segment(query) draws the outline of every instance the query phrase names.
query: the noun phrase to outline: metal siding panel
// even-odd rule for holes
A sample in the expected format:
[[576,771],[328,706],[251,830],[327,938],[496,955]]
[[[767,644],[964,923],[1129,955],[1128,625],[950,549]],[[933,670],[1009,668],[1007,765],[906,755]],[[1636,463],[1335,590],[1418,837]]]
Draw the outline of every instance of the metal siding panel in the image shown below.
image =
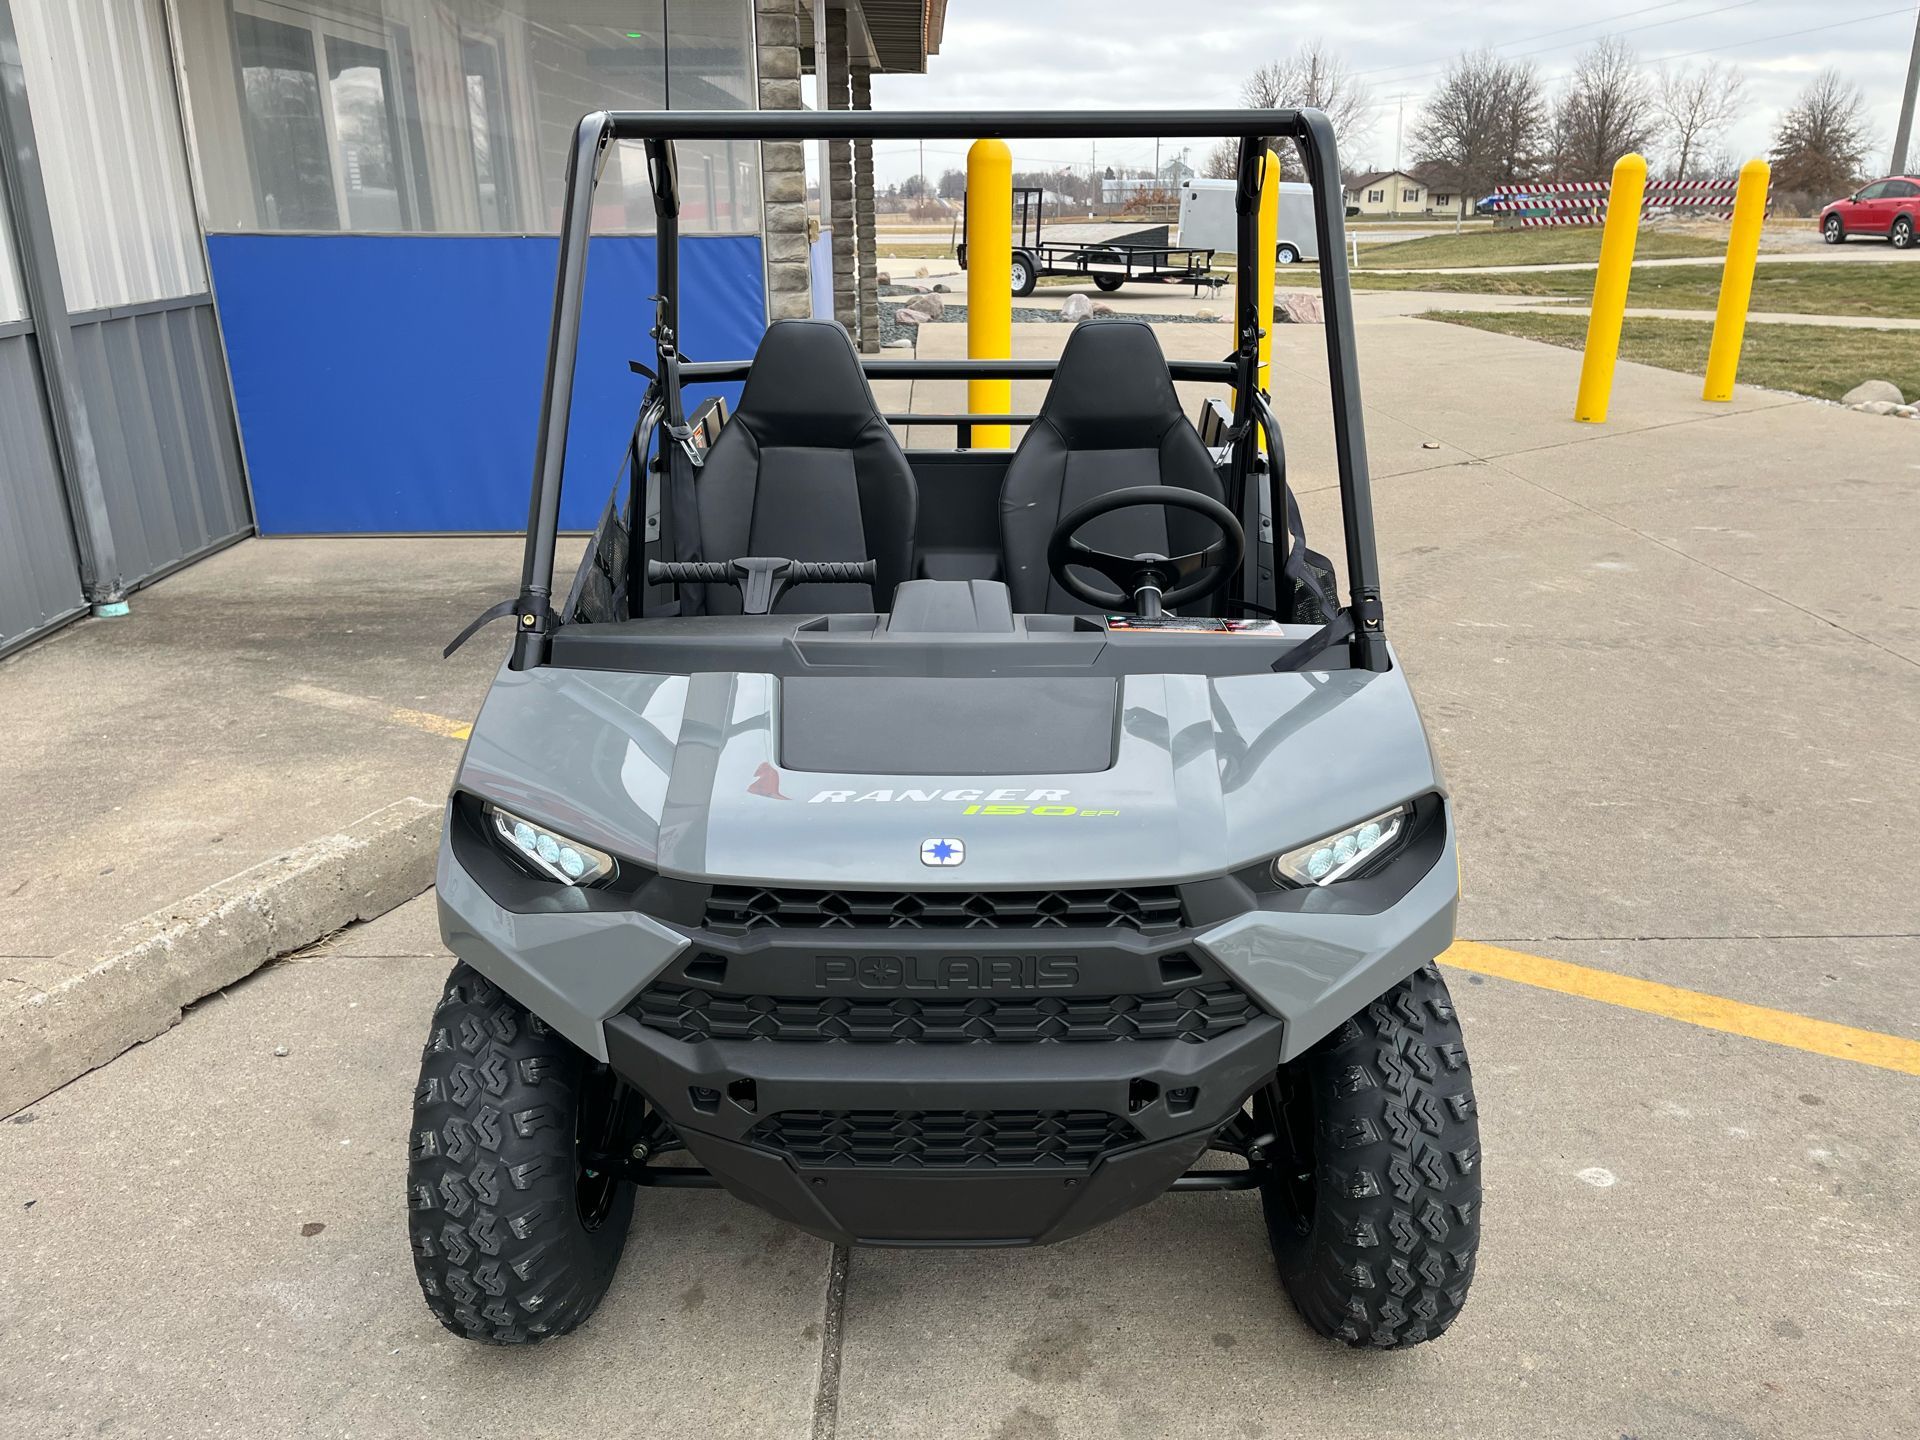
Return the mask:
[[124,575],[131,585],[250,527],[238,452],[233,439],[218,348],[213,339],[211,302],[204,299],[175,309],[87,321],[72,328],[79,383],[93,418],[98,459]]
[[32,340],[24,335],[0,340],[0,650],[7,650],[33,633],[84,608],[75,553],[46,420]]
[[183,411],[193,449],[193,475],[198,479],[210,534],[220,538],[252,530],[252,511],[246,490],[243,459],[233,416],[223,349],[211,303],[186,312],[175,312],[175,355],[184,367],[181,388]]
[[105,357],[105,327],[116,322],[102,321],[72,326],[68,332],[73,364],[65,382],[79,391],[88,414],[93,449],[116,552],[118,572],[129,585],[148,570],[148,539],[135,502],[133,487],[125,481],[130,469],[126,430],[122,424]]
[[177,537],[206,535],[207,527],[200,500],[200,488],[184,442],[185,411],[181,401],[179,363],[173,351],[166,313],[140,315],[129,328],[129,338],[147,382],[145,412],[152,426],[154,448],[149,460],[165,478],[165,494],[170,503],[172,525]]

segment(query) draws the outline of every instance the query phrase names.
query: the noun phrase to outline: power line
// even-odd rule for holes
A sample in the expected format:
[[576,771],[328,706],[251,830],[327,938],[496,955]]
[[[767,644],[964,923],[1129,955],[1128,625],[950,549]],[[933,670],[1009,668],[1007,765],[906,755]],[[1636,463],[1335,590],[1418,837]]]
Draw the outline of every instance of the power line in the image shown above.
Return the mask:
[[1642,63],[1661,63],[1729,50],[1774,40],[1797,37],[1898,15],[1904,16],[1910,12],[1911,5],[1904,5],[1897,8],[1773,35],[1732,42],[1724,45],[1658,57],[1657,61]]
[[[1682,16],[1614,30],[1607,30],[1580,40],[1562,41],[1505,56],[1509,60],[1525,58],[1593,41],[1636,33],[1673,24],[1696,20],[1754,4],[1758,0],[1730,0],[1730,3],[1722,4],[1709,9]],[[1395,84],[1408,84],[1437,75],[1445,73],[1447,65],[1410,75],[1394,78],[1382,83]],[[1497,50],[1504,49],[1506,45],[1524,43],[1528,39],[1536,39],[1541,37],[1533,36],[1520,40],[1507,42],[1489,48]],[[1433,64],[1429,62],[1409,62],[1408,68],[1422,63]],[[1634,14],[1647,12],[1639,11],[1617,18],[1627,18]],[[1665,8],[1660,5],[1648,9]],[[1578,26],[1569,29],[1585,28]],[[1544,32],[1550,34],[1559,32]]]
[[[1590,20],[1497,43],[1486,48],[1496,50],[1597,25],[1608,25],[1620,20],[1686,3],[1693,3],[1693,0],[1660,0],[1660,3],[1595,20]],[[1353,73],[1358,77],[1392,71],[1430,62],[1423,61],[1375,67]]]

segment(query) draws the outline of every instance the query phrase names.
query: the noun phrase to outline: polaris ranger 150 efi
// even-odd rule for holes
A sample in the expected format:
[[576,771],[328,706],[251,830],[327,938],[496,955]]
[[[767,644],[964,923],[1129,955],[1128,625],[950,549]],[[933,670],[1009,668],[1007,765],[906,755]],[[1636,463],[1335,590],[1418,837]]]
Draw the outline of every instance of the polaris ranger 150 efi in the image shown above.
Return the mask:
[[[1448,794],[1386,629],[1380,596],[1333,134],[1316,111],[1016,114],[596,113],[581,122],[569,160],[554,317],[522,581],[512,649],[478,716],[451,795],[437,877],[442,934],[458,960],[432,1024],[417,1092],[409,1180],[413,1253],[429,1307],[455,1333],[501,1344],[540,1340],[578,1327],[606,1293],[641,1190],[718,1186],[806,1230],[848,1245],[999,1246],[1060,1241],[1171,1191],[1259,1191],[1281,1283],[1310,1326],[1355,1345],[1401,1346],[1438,1336],[1458,1314],[1472,1274],[1480,1218],[1477,1126],[1462,1035],[1435,960],[1452,940],[1459,880]],[[830,321],[775,321],[751,360],[679,355],[677,139],[962,138],[1233,136],[1241,140],[1236,351],[1228,361],[1168,362],[1147,325],[1119,318],[1080,325],[1055,361],[863,361]],[[646,396],[617,486],[570,592],[551,603],[556,535],[594,183],[614,140],[645,142],[658,221],[658,288]],[[1313,183],[1344,536],[1345,604],[1330,563],[1307,548],[1257,364],[1255,216],[1268,144],[1296,144]],[[917,425],[1023,424],[1016,449],[900,450],[868,378],[1051,377],[1039,414],[914,416]],[[684,387],[744,380],[736,410],[689,413]],[[1174,380],[1231,385],[1195,424],[1180,412]]]

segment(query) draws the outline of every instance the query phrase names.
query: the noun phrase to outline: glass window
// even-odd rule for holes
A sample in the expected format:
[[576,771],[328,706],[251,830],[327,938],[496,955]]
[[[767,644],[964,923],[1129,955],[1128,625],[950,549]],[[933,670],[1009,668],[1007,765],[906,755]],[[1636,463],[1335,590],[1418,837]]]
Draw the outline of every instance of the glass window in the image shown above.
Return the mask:
[[1861,189],[1855,198],[1861,201],[1873,200],[1883,198],[1887,193],[1888,186],[1887,182],[1879,182]]
[[[211,231],[324,230],[478,233],[551,233],[557,229],[566,156],[578,118],[594,109],[752,108],[755,91],[752,7],[743,0],[175,0]],[[683,225],[690,232],[753,232],[760,225],[757,145],[680,145]],[[593,218],[599,232],[650,232],[652,207],[641,146],[623,144],[608,158]]]
[[234,32],[244,125],[262,228],[281,230],[333,230],[339,225],[321,88],[311,32],[254,15],[236,15]]
[[66,303],[75,312],[203,293],[208,286],[190,192],[160,0],[14,0],[13,10]]
[[383,50],[330,36],[326,39],[330,110],[336,141],[336,173],[345,192],[349,228],[357,231],[410,230],[403,158],[393,110],[389,57]]
[[1904,180],[1893,180],[1886,182],[1885,194],[1887,198],[1904,198],[1920,195],[1920,185]]
[[489,42],[468,38],[462,44],[462,67],[467,102],[468,144],[471,158],[478,229],[496,231],[518,228],[520,211],[514,181],[515,167],[497,47]]
[[27,313],[23,288],[14,250],[11,220],[5,186],[0,184],[0,325],[24,319]]

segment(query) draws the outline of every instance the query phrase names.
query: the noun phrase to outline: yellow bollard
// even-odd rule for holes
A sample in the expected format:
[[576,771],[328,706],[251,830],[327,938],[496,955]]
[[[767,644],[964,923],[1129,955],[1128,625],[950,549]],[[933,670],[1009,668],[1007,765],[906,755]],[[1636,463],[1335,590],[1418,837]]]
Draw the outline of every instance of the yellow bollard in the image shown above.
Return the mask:
[[1647,162],[1642,155],[1630,153],[1621,157],[1614,165],[1576,404],[1576,421],[1588,423],[1606,422],[1647,176]]
[[[1271,395],[1270,372],[1276,281],[1277,219],[1282,165],[1278,155],[1269,148],[1263,160],[1258,221],[1257,306],[1260,319],[1260,336],[1258,344],[1257,389]],[[1266,447],[1266,434],[1261,430],[1259,439],[1264,454]]]
[[[998,139],[981,139],[971,146],[968,156],[966,227],[968,284],[967,353],[970,359],[1011,359],[1011,315],[1012,205],[1010,149]],[[973,413],[1008,414],[1012,408],[1011,379],[969,379],[966,408]],[[973,426],[972,448],[1010,448],[1011,427],[1004,425]]]
[[1730,401],[1740,359],[1770,181],[1770,165],[1757,157],[1742,167],[1733,212],[1703,390],[1704,401]]

